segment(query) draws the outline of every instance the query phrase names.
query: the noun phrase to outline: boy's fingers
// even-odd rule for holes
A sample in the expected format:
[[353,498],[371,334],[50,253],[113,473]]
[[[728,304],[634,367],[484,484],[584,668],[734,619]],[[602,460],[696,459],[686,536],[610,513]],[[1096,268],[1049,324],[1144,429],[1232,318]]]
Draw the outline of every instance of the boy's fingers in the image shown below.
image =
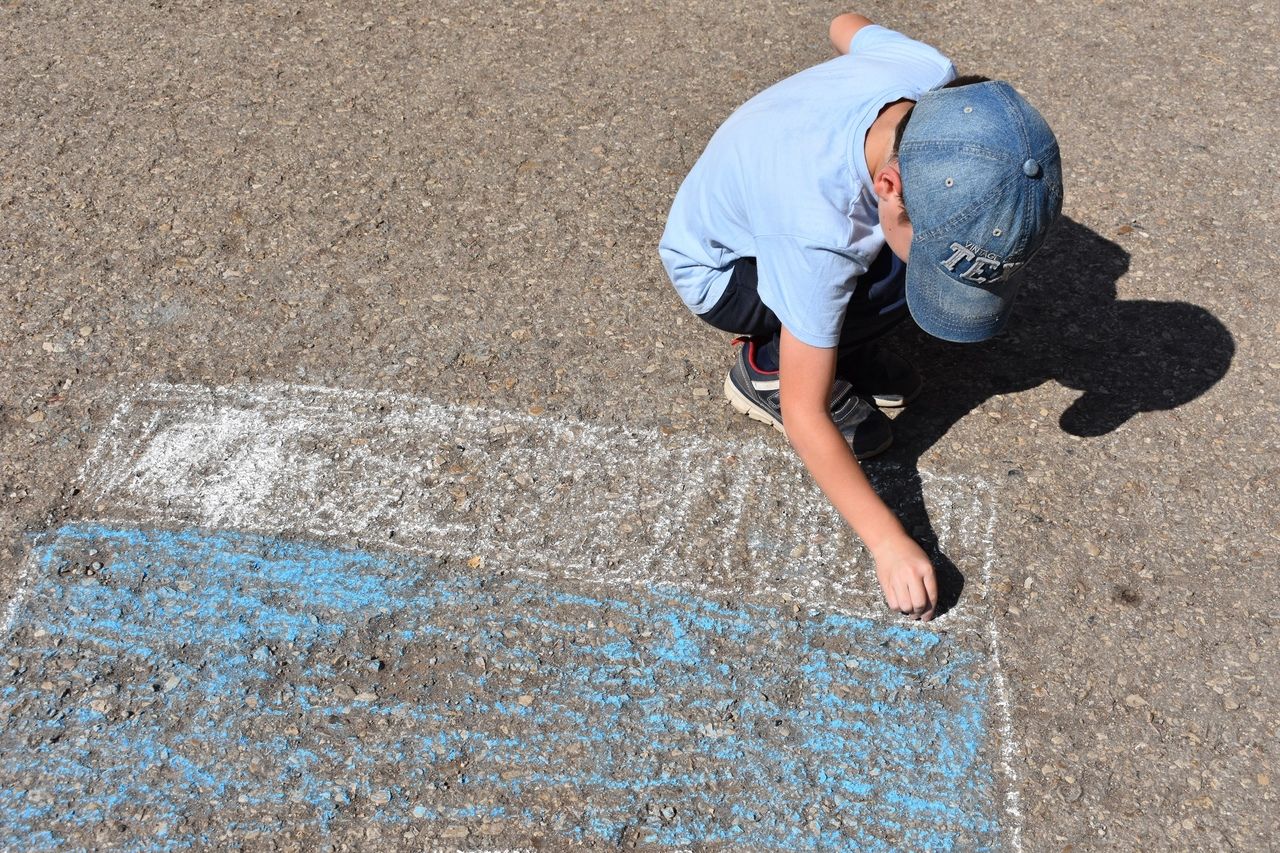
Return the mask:
[[903,582],[898,585],[897,590],[898,610],[905,615],[913,615],[913,598],[910,583]]
[[914,609],[913,615],[917,620],[928,621],[933,617],[934,599],[929,596],[928,591],[921,579],[916,579],[912,585],[912,598]]
[[935,572],[931,570],[923,576],[923,582],[930,605],[931,611],[937,604],[938,600],[938,590]]
[[927,612],[930,608],[930,600],[928,596],[924,585],[920,579],[914,579],[910,586],[911,601],[914,615],[920,616]]

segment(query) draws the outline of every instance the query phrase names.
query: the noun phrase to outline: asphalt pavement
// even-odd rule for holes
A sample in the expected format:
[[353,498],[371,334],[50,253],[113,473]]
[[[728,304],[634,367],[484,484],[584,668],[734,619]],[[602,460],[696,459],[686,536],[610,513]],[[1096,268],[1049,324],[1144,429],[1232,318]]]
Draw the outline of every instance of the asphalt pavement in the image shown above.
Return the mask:
[[[721,120],[757,90],[830,55],[826,23],[842,9],[814,3],[77,3],[6,0],[0,9],[0,586],[9,605],[0,675],[0,844],[37,847],[456,848],[1270,850],[1279,834],[1280,600],[1278,260],[1280,11],[1274,4],[877,2],[856,11],[939,47],[961,70],[1013,81],[1056,128],[1064,161],[1065,215],[1029,269],[1009,331],[984,345],[948,345],[903,327],[892,342],[926,374],[927,390],[895,420],[895,447],[867,469],[953,577],[953,611],[928,630],[897,622],[868,594],[869,560],[824,512],[779,435],[735,414],[720,395],[730,342],[685,313],[655,252],[674,191]],[[181,739],[192,719],[220,734]]]

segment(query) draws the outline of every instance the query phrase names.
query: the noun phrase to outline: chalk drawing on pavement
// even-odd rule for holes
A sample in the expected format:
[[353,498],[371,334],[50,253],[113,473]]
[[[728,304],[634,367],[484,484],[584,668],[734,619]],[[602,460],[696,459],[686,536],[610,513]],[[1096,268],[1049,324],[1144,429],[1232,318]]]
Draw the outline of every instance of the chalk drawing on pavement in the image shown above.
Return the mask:
[[[944,549],[979,563],[972,603],[928,629],[887,623],[867,568],[849,573],[854,542],[782,448],[761,441],[730,448],[649,433],[455,407],[394,395],[283,386],[234,390],[150,385],[122,406],[84,470],[84,521],[65,524],[34,546],[6,623],[12,672],[0,695],[0,847],[25,834],[43,847],[104,819],[142,813],[153,831],[148,847],[215,843],[205,811],[217,803],[221,830],[242,838],[290,827],[322,837],[358,819],[394,834],[416,826],[424,833],[538,831],[580,840],[637,839],[667,846],[717,842],[773,849],[972,849],[1021,846],[1011,735],[996,629],[984,601],[994,518],[986,485],[923,475]],[[791,494],[786,504],[768,504],[781,476]]]

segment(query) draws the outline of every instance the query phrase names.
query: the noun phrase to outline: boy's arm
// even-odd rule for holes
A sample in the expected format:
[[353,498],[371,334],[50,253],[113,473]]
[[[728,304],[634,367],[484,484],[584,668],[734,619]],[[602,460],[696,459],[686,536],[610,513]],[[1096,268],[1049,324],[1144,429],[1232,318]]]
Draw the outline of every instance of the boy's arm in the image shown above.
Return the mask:
[[840,54],[847,54],[853,37],[860,29],[873,23],[867,18],[857,13],[843,13],[832,20],[829,29],[829,37],[834,48]]
[[835,372],[836,350],[814,347],[799,341],[784,328],[781,335],[779,366],[780,398],[784,424],[789,440],[822,490],[866,545],[875,559],[877,576],[889,608],[926,620],[931,619],[938,599],[933,566],[921,548],[906,534],[900,522],[874,491],[845,440],[829,415],[829,400]]

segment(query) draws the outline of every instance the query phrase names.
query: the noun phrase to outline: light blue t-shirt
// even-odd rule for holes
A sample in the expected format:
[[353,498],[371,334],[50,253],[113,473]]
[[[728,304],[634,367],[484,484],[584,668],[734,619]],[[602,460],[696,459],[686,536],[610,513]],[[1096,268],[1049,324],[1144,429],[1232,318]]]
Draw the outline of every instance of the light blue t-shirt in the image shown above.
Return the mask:
[[715,133],[676,195],[659,248],[664,265],[683,302],[697,314],[708,312],[725,292],[736,258],[756,257],[760,298],[796,338],[815,347],[835,347],[853,285],[885,244],[864,151],[866,133],[884,105],[944,86],[956,76],[952,63],[935,49],[886,28],[870,24],[854,34],[849,53],[800,72],[759,93],[735,111]]

